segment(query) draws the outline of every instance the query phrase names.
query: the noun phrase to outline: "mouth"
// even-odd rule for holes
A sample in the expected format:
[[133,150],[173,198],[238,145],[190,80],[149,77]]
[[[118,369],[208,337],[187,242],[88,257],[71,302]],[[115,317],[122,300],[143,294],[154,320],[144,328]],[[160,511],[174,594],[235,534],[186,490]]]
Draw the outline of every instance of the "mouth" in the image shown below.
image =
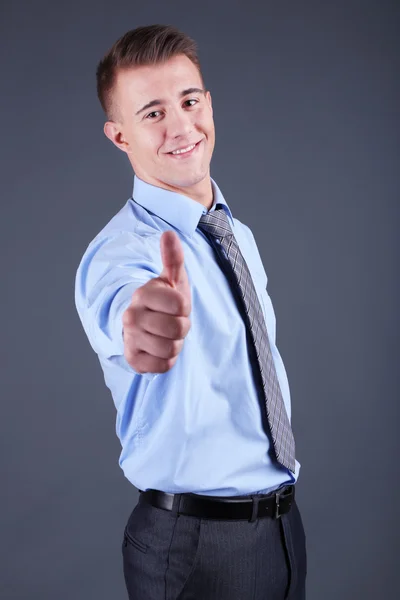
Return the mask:
[[167,153],[171,158],[180,160],[191,157],[197,153],[200,145],[203,141],[204,140],[200,140],[199,142],[190,145],[177,151]]

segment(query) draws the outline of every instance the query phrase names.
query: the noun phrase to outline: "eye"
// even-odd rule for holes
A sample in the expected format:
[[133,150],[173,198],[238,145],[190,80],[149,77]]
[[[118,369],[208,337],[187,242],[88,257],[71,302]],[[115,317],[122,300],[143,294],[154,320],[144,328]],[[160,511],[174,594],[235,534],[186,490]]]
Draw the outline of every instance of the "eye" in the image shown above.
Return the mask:
[[[152,112],[146,115],[145,119],[153,120],[157,118],[161,113],[161,111],[152,111]],[[184,102],[185,105],[189,106],[187,107],[191,107],[193,106],[199,102],[199,100],[197,99],[192,98],[185,101]],[[192,104],[187,105],[187,103],[194,103]]]
[[150,118],[152,114],[153,115],[157,115],[155,114],[160,113],[160,111],[154,111],[150,113],[146,116],[146,120],[147,119],[149,118],[151,119],[149,120],[153,120]]

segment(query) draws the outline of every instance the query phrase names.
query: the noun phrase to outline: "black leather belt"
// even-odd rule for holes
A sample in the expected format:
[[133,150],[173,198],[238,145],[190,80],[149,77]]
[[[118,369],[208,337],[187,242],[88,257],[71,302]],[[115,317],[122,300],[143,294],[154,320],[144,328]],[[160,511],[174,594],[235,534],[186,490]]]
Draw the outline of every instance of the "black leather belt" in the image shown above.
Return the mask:
[[139,490],[140,494],[139,501],[145,501],[156,507],[179,514],[214,519],[245,519],[251,521],[260,518],[267,517],[278,518],[289,511],[295,498],[295,485],[287,485],[266,495],[260,494],[249,495],[248,499],[234,496],[228,497],[205,496],[191,493],[173,494],[151,489],[145,491]]

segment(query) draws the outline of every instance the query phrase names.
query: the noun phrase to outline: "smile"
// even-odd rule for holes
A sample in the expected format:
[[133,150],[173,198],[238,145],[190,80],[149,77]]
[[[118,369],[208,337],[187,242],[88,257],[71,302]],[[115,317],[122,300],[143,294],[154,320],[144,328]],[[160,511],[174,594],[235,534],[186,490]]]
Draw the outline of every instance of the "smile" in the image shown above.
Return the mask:
[[200,140],[200,142],[188,146],[184,148],[178,149],[174,151],[167,153],[171,156],[173,156],[179,158],[181,157],[184,158],[191,156],[195,153],[197,152],[198,147],[200,144],[202,140]]

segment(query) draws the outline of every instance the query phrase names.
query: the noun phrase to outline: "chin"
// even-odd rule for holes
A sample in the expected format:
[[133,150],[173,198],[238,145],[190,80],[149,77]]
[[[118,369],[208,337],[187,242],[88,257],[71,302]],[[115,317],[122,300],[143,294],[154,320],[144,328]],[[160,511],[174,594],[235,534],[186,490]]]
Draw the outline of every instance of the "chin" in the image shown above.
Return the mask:
[[209,171],[208,169],[195,174],[187,175],[178,175],[178,174],[174,177],[169,176],[164,180],[170,185],[176,187],[191,187],[196,185],[203,181],[207,176]]

